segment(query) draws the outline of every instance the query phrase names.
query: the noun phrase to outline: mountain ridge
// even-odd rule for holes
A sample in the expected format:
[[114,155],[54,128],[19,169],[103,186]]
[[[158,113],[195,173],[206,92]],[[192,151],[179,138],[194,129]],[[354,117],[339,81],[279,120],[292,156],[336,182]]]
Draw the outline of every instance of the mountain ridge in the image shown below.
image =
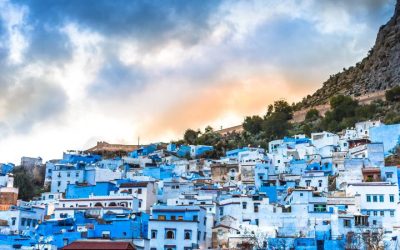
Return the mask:
[[397,0],[394,13],[390,20],[386,24],[381,26],[374,45],[366,57],[359,62],[345,70],[332,76],[323,83],[322,87],[312,94],[306,97],[300,102],[295,105],[297,110],[311,107],[327,103],[331,97],[338,94],[358,96],[389,89],[400,85],[400,0]]

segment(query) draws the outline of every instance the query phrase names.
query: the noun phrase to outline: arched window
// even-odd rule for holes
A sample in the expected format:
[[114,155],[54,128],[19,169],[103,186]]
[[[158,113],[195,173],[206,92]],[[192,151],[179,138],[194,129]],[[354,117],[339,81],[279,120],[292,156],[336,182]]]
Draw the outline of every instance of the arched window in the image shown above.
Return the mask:
[[174,230],[167,230],[166,233],[166,239],[175,239],[175,235]]
[[95,203],[94,207],[103,207],[103,206],[100,202],[96,202],[98,203]]
[[109,204],[110,207],[114,206],[114,207],[118,205],[114,202],[112,202],[110,203]]
[[186,240],[190,240],[191,238],[191,231],[189,230],[185,230],[184,235],[184,239]]

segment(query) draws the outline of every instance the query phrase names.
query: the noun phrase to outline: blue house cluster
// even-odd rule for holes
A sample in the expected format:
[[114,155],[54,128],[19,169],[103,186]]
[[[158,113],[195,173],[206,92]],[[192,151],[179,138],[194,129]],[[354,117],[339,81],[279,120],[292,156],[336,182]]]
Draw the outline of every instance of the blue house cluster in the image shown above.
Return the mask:
[[386,125],[378,121],[364,121],[337,134],[325,131],[312,133],[310,137],[297,135],[268,142],[268,148],[246,147],[228,150],[222,158],[211,158],[214,147],[205,145],[150,144],[137,149],[122,157],[108,158],[77,151],[66,151],[61,158],[46,162],[44,190],[49,190],[29,201],[17,200],[19,189],[14,186],[13,164],[0,164],[0,249],[61,249],[77,242],[129,242],[136,249],[162,250],[217,249],[286,249],[307,250],[330,249],[371,249],[371,245],[387,249],[398,249],[400,232],[399,187],[400,167],[385,165],[385,157],[393,153],[400,143],[400,124]]

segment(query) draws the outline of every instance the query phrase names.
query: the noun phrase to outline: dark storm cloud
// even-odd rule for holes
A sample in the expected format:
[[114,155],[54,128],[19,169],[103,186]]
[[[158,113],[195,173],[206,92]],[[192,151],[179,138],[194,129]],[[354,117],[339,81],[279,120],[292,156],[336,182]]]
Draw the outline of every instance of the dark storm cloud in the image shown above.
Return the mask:
[[66,22],[75,22],[81,26],[103,34],[111,39],[132,38],[142,42],[145,47],[150,48],[157,46],[169,39],[176,39],[184,44],[189,45],[199,42],[202,38],[210,29],[209,17],[218,7],[220,1],[129,1],[119,0],[115,1],[101,0],[88,0],[84,1],[76,0],[57,0],[59,1],[47,0],[35,1],[20,1],[20,3],[29,6],[29,14],[31,22],[39,22],[54,26],[58,26],[62,25]]

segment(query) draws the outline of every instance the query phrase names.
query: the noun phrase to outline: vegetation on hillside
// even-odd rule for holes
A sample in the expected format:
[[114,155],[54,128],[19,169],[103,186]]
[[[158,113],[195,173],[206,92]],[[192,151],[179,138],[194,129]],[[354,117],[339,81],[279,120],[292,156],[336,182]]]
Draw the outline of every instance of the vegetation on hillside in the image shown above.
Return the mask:
[[18,198],[27,201],[32,200],[32,198],[39,195],[47,190],[43,187],[44,183],[45,169],[45,165],[41,165],[34,168],[30,168],[23,166],[18,166],[13,169],[14,181],[14,186],[19,188],[19,193]]
[[290,123],[295,109],[295,105],[289,105],[286,101],[282,100],[276,101],[273,105],[269,105],[264,116],[253,115],[245,117],[243,124],[244,131],[240,133],[230,133],[224,136],[216,132],[209,125],[203,133],[199,130],[187,129],[182,140],[175,142],[178,144],[195,144],[210,145],[214,146],[216,150],[210,156],[218,157],[224,155],[225,151],[245,146],[261,147],[267,148],[269,141],[299,134],[305,134],[309,137],[312,132],[328,131],[333,132],[339,132],[344,129],[353,127],[356,122],[368,120],[378,119],[382,121],[386,124],[400,123],[400,87],[396,87],[386,92],[386,101],[375,101],[366,105],[360,105],[358,101],[348,96],[338,95],[331,98],[329,102],[331,107],[330,111],[326,112],[322,117],[316,109],[310,109],[306,114],[304,121],[297,123]]

